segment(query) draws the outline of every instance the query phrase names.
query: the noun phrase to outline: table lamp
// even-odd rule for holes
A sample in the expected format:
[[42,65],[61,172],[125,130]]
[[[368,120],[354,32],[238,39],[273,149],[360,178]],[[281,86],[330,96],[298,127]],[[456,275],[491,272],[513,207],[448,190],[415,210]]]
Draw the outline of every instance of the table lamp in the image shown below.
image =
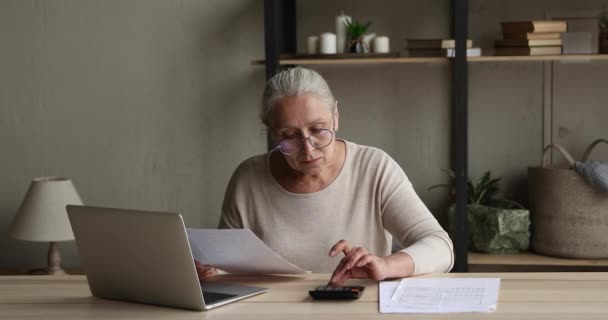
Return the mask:
[[50,275],[65,274],[60,265],[61,260],[57,242],[73,240],[74,236],[67,215],[66,204],[82,205],[82,202],[70,179],[59,177],[41,177],[33,179],[15,218],[11,227],[10,233],[13,238],[20,240],[30,241],[49,242],[48,261],[48,268],[31,272],[37,274],[46,274]]

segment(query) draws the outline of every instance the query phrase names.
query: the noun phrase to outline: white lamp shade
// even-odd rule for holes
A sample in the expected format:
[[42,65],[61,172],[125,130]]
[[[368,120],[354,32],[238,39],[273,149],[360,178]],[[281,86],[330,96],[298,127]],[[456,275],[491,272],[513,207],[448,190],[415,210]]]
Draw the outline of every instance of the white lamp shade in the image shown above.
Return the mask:
[[82,202],[70,179],[58,177],[41,177],[33,180],[12,224],[11,229],[11,237],[21,240],[51,242],[73,240],[74,236],[67,216],[66,205],[71,204],[78,205],[82,205]]

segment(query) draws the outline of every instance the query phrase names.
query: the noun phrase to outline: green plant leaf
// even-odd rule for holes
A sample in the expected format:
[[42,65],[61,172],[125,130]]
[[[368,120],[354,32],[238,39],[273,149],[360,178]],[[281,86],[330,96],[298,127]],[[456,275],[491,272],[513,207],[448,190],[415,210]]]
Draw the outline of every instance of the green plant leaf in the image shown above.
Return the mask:
[[347,20],[343,22],[346,29],[346,32],[350,39],[356,39],[360,37],[366,33],[368,29],[371,24],[371,22],[366,22],[368,23],[364,24],[355,20]]
[[[479,204],[488,205],[493,201],[500,191],[500,182],[501,178],[492,178],[491,171],[486,171],[474,184],[470,177],[467,180],[467,204]],[[430,190],[441,187],[450,189],[450,196],[452,200],[455,193],[455,184],[456,176],[455,172],[449,169],[442,169],[450,178],[450,184],[440,184],[429,187],[428,190]]]

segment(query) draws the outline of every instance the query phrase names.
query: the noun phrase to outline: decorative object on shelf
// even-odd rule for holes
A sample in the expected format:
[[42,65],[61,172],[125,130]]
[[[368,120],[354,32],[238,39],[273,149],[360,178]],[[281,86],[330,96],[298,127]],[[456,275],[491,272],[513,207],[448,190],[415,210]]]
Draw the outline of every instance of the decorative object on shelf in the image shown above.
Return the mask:
[[345,22],[346,31],[348,40],[346,45],[349,49],[348,51],[352,53],[364,53],[369,52],[369,48],[368,48],[363,40],[363,37],[366,32],[371,24],[371,22],[368,22],[365,24],[354,20]]
[[605,9],[599,19],[599,53],[604,53],[604,54],[608,53],[608,10]]
[[344,14],[343,10],[340,15],[336,17],[335,25],[336,25],[337,48],[337,53],[345,53],[346,39],[347,38],[346,31],[346,22],[350,23],[352,20],[350,16]]
[[[470,228],[469,247],[478,251],[490,253],[515,253],[528,249],[530,236],[530,220],[529,211],[519,204],[513,201],[496,197],[500,189],[500,178],[491,179],[491,172],[487,170],[475,185],[470,178],[468,179],[467,218]],[[451,201],[455,201],[455,174],[450,170],[446,170],[451,179],[451,183],[433,186],[428,190],[438,187],[449,187]],[[453,228],[455,221],[455,206],[451,205],[448,210],[448,215],[450,222],[450,232],[454,235]]]
[[317,36],[309,36],[307,39],[307,53],[310,54],[318,54],[319,52],[319,37]]
[[[606,218],[608,211],[608,193],[596,188],[579,173],[575,169],[576,165],[587,164],[590,153],[599,142],[608,143],[606,139],[598,139],[588,146],[581,162],[577,162],[561,145],[552,144],[544,148],[542,161],[539,167],[529,167],[528,176],[530,195],[530,206],[533,218],[532,249],[543,254],[560,257],[586,259],[595,259],[608,258],[608,222]],[[556,149],[568,162],[568,168],[563,168],[547,165],[547,159],[550,149]],[[591,173],[590,179],[594,179],[595,173]]]
[[33,271],[34,274],[47,274],[52,275],[65,274],[60,265],[61,260],[57,242],[74,240],[74,238],[65,207],[69,204],[81,205],[82,202],[70,179],[58,177],[42,177],[33,179],[14,220],[10,232],[12,237],[19,240],[49,242],[48,261],[48,268]]
[[378,36],[373,39],[373,52],[376,53],[389,53],[390,51],[389,38],[386,36]]
[[376,37],[376,33],[368,33],[363,35],[363,41],[369,50],[370,51],[372,51],[372,42],[375,37]]
[[336,35],[332,33],[328,32],[326,32],[321,34],[320,39],[320,53],[323,54],[336,54]]
[[562,34],[561,33],[561,37],[563,49],[563,54],[593,54],[594,52],[592,44],[592,32],[567,32]]
[[[454,39],[406,39],[407,45],[407,49],[451,49],[455,48],[456,44]],[[469,38],[466,42],[466,48],[472,48],[473,42]]]
[[[407,46],[404,56],[421,57],[455,57],[455,39],[407,39]],[[481,56],[481,48],[472,48],[473,43],[470,39],[466,41],[466,52],[467,56]]]
[[567,21],[561,20],[531,20],[529,21],[503,22],[501,23],[503,39],[499,39],[495,40],[495,55],[558,55],[562,54],[562,40],[560,34],[567,31]]
[[[450,57],[452,58],[456,56],[456,48],[449,48],[447,49],[410,49],[405,52],[403,56],[416,57]],[[482,51],[481,48],[476,47],[474,48],[467,48],[466,53],[467,57],[478,57],[482,55]]]

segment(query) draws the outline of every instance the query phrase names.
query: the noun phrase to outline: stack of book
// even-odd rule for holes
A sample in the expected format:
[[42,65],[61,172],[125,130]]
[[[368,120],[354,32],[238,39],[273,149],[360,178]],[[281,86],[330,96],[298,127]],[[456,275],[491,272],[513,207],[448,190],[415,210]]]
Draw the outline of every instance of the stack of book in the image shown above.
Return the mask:
[[562,54],[562,46],[561,33],[567,31],[567,21],[549,21],[533,20],[531,21],[507,22],[501,22],[503,39],[495,40],[495,55],[557,55]]
[[[451,39],[407,39],[407,46],[405,52],[404,52],[406,56],[417,57],[455,57],[455,40]],[[481,56],[481,48],[472,48],[472,40],[467,40],[466,46],[467,48],[467,56]]]

